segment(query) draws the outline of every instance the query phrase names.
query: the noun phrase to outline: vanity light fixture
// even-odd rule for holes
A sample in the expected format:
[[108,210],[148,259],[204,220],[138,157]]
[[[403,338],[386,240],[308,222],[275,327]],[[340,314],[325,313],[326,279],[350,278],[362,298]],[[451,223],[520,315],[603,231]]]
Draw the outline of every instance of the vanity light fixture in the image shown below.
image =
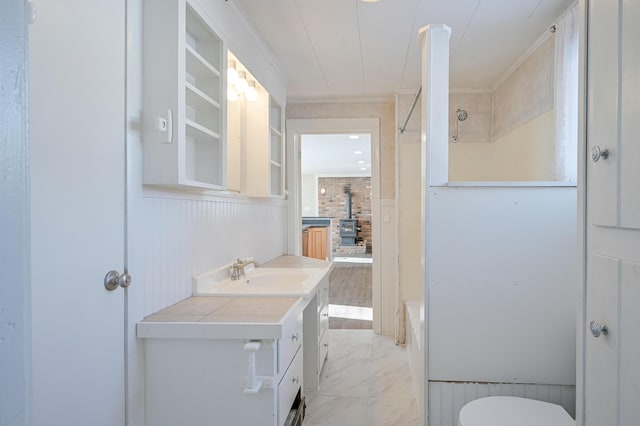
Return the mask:
[[355,153],[353,154],[359,155],[363,154],[363,151],[359,150],[357,150],[353,152]]
[[227,96],[227,100],[233,102],[237,101],[239,99],[239,95],[237,93],[232,87],[228,87]]
[[356,162],[359,164],[363,164],[366,162],[364,160],[360,160]]
[[360,136],[358,135],[349,135],[349,139],[354,140],[356,140],[360,138]]
[[238,74],[238,78],[234,85],[236,90],[239,94],[243,94],[247,89],[249,85],[247,80],[246,77],[246,72],[244,71],[239,71]]
[[248,84],[248,86],[244,94],[245,98],[249,101],[255,101],[258,97],[258,93],[256,89],[256,82],[252,80]]
[[368,169],[365,167],[361,167],[360,169],[361,171],[365,171]]
[[236,66],[236,62],[233,60],[229,60],[228,62],[227,77],[227,81],[229,85],[233,85],[237,81],[239,76],[238,73]]

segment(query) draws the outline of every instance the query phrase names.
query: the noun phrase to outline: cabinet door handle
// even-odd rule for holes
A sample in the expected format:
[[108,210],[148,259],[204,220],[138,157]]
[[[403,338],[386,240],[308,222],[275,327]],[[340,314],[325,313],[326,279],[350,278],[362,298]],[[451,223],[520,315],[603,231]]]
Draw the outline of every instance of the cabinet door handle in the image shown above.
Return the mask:
[[591,334],[592,332],[593,337],[598,338],[601,334],[606,336],[607,334],[608,336],[608,327],[605,325],[595,321],[591,321],[590,326]]
[[601,158],[604,160],[608,159],[609,153],[608,149],[603,150],[598,146],[597,145],[592,148],[591,155],[592,160],[594,163],[598,162]]

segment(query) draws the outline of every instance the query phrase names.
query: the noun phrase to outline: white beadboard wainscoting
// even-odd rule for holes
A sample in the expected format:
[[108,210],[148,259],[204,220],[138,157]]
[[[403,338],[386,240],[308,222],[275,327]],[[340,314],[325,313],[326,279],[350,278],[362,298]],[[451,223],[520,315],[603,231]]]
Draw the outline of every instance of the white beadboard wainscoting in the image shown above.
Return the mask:
[[513,396],[534,399],[561,405],[571,416],[575,418],[575,386],[562,385],[523,384],[505,383],[460,383],[429,381],[429,426],[458,426],[458,413],[465,404],[476,399],[491,396]]
[[286,253],[287,209],[285,200],[250,199],[238,197],[205,197],[179,193],[146,191],[144,198],[144,224],[145,300],[144,315],[150,315],[192,295],[192,277],[205,271],[231,263],[238,257],[254,257],[260,262],[265,262]]

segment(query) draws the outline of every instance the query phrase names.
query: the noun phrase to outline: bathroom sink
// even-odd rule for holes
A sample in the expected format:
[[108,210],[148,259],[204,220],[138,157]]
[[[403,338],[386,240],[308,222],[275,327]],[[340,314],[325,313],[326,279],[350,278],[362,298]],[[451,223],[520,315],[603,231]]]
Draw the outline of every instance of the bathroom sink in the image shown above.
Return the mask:
[[219,295],[238,297],[270,296],[275,297],[310,297],[318,284],[326,274],[325,270],[309,268],[250,268],[239,280],[232,280],[228,275],[224,277],[219,274],[210,274],[206,276],[199,276],[194,279],[194,296]]

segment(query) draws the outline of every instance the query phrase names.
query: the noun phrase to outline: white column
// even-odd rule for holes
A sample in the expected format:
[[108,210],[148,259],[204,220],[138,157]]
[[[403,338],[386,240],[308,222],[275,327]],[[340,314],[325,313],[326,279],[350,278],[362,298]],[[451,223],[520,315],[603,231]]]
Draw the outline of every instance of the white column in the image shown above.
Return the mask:
[[448,181],[448,110],[449,88],[449,41],[452,29],[445,25],[427,25],[419,30],[419,39],[421,46],[422,97],[421,142],[423,150],[423,173],[426,169],[427,186],[438,186],[445,185]]
[[422,381],[423,385],[423,394],[418,396],[418,404],[422,405],[423,422],[426,426],[429,421],[429,396],[428,392],[429,364],[429,280],[429,251],[431,187],[447,185],[448,179],[448,108],[449,86],[449,41],[452,29],[444,25],[427,25],[419,30],[419,40],[421,44],[421,69],[422,77],[421,122],[421,222],[423,233],[421,247],[424,283],[421,307],[422,341],[420,345],[423,349],[424,365]]

